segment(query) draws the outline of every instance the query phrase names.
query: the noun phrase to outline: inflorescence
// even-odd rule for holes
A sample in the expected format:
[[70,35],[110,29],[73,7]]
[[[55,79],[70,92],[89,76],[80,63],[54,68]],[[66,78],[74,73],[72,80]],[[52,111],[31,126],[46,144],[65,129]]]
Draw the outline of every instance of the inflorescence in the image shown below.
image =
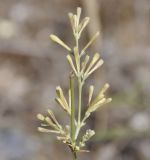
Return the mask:
[[[57,43],[66,49],[70,53],[66,57],[71,67],[72,71],[70,75],[70,80],[68,92],[68,98],[66,98],[61,87],[59,86],[56,87],[56,95],[57,93],[56,101],[62,108],[67,114],[70,118],[70,125],[62,126],[57,120],[53,112],[49,108],[48,113],[48,117],[38,113],[37,117],[41,122],[41,127],[38,127],[38,131],[46,133],[53,133],[57,135],[57,139],[68,145],[74,156],[75,160],[77,152],[81,152],[88,151],[83,149],[86,145],[86,142],[95,134],[95,130],[88,129],[83,136],[79,136],[81,128],[86,125],[86,120],[90,117],[91,113],[95,111],[100,107],[108,103],[113,99],[105,97],[105,93],[109,87],[109,85],[107,82],[99,92],[96,97],[93,97],[94,89],[93,85],[89,86],[88,104],[86,104],[86,110],[83,117],[81,117],[81,113],[83,105],[82,102],[82,94],[83,86],[88,77],[100,67],[101,67],[104,62],[101,58],[99,53],[95,53],[91,59],[87,54],[87,50],[96,39],[99,35],[99,32],[96,33],[84,47],[80,51],[79,46],[79,40],[86,26],[88,25],[90,18],[86,16],[80,23],[81,8],[77,8],[77,14],[69,13],[69,17],[75,41],[75,45],[72,50],[68,45],[55,35],[50,35],[51,40]],[[76,82],[78,86],[78,104],[75,103],[75,95],[74,91],[75,83]]]

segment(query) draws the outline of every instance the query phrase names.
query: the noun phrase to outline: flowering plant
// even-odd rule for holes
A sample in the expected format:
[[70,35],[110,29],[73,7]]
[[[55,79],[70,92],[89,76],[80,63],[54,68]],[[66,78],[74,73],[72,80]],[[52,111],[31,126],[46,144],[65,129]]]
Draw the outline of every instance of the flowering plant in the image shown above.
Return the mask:
[[[86,81],[91,75],[94,72],[100,67],[101,67],[104,61],[101,58],[99,53],[95,53],[91,60],[86,51],[89,46],[95,41],[99,34],[99,32],[96,33],[85,46],[83,49],[79,50],[79,40],[85,28],[89,22],[90,18],[86,16],[80,23],[81,8],[77,8],[77,14],[69,13],[69,17],[75,41],[75,45],[72,49],[65,43],[59,38],[55,35],[50,35],[51,40],[57,43],[66,49],[70,53],[66,57],[71,67],[72,71],[70,74],[70,80],[68,92],[68,98],[66,98],[61,87],[59,86],[56,87],[56,95],[57,93],[56,101],[62,108],[70,118],[70,125],[62,126],[57,120],[53,112],[49,108],[48,113],[49,116],[45,116],[41,114],[38,114],[37,117],[41,122],[41,127],[38,127],[39,132],[52,133],[56,134],[57,139],[68,145],[72,152],[73,158],[75,160],[77,159],[77,152],[89,152],[84,149],[86,142],[95,134],[95,130],[87,129],[83,136],[80,136],[80,129],[86,125],[86,120],[90,117],[91,113],[95,111],[99,108],[105,104],[109,103],[113,99],[109,98],[106,98],[105,93],[108,88],[109,88],[109,84],[107,82],[104,86],[99,92],[96,97],[93,98],[94,87],[93,85],[89,86],[88,104],[86,104],[86,110],[83,117],[81,115],[83,105],[82,102],[82,95],[83,87]],[[75,103],[75,90],[74,92],[75,85],[75,81],[78,86],[78,104]]]

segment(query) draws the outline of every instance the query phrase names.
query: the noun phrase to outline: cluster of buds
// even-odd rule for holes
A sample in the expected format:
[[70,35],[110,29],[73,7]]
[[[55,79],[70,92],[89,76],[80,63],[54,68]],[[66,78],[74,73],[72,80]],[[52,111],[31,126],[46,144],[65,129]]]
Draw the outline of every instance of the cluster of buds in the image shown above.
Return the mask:
[[[101,58],[99,53],[95,53],[91,59],[86,50],[91,46],[91,44],[95,41],[99,34],[97,31],[95,34],[84,47],[80,50],[79,44],[79,40],[83,31],[89,22],[90,18],[86,16],[80,23],[81,12],[81,8],[77,8],[77,14],[69,13],[69,18],[71,23],[73,34],[75,41],[75,46],[72,50],[65,42],[55,35],[51,34],[50,36],[51,40],[55,42],[66,49],[70,53],[66,57],[71,67],[72,71],[70,77],[70,86],[68,92],[68,101],[65,96],[60,86],[56,87],[56,95],[57,93],[56,101],[61,107],[70,117],[70,125],[63,127],[58,122],[55,117],[52,111],[48,110],[49,116],[43,116],[42,114],[38,114],[37,117],[41,122],[41,127],[37,128],[40,132],[53,133],[57,134],[57,139],[61,141],[69,146],[76,160],[76,153],[86,151],[86,150],[81,149],[86,146],[86,142],[96,133],[90,129],[86,131],[84,135],[80,139],[79,135],[81,128],[86,124],[86,120],[91,114],[91,113],[95,111],[100,107],[107,103],[111,102],[112,98],[106,98],[105,93],[109,87],[109,85],[107,82],[104,86],[99,92],[95,98],[93,98],[94,88],[93,84],[89,88],[89,93],[88,102],[85,113],[81,114],[82,108],[82,92],[83,86],[87,78],[100,67],[101,67],[104,62]],[[75,89],[74,81],[76,77],[78,88],[78,108],[76,105],[75,100],[74,87]],[[80,115],[84,115],[83,117]],[[78,115],[75,114],[78,113]]]
[[[69,105],[68,103],[61,88],[59,85],[57,88],[56,86],[56,93],[58,97],[56,98],[56,102],[62,107],[64,111],[68,113],[70,116],[71,114],[71,105],[69,100]],[[70,93],[69,95],[69,99],[71,99]]]
[[107,82],[99,92],[97,96],[92,100],[94,90],[94,86],[92,84],[89,88],[89,95],[88,102],[88,106],[87,110],[85,114],[84,120],[88,118],[92,112],[96,111],[98,108],[112,101],[112,98],[107,98],[105,97],[105,93],[109,87],[109,85]]
[[80,147],[85,147],[85,143],[93,136],[95,135],[95,131],[90,129],[88,130],[87,130],[85,134],[83,136],[79,144]]
[[41,122],[41,127],[38,127],[38,131],[46,133],[53,133],[57,134],[57,139],[63,141],[61,142],[69,144],[71,143],[70,140],[70,130],[69,126],[65,126],[65,128],[62,127],[62,125],[59,125],[61,124],[57,121],[55,116],[52,111],[48,109],[48,116],[43,116],[45,115],[39,114],[37,116],[38,120],[42,121]]

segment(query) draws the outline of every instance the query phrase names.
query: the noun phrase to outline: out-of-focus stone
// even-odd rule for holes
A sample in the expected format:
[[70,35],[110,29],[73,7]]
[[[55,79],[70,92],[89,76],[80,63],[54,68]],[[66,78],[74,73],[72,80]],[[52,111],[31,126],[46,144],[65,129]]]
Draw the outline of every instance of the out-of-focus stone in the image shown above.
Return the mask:
[[103,148],[99,149],[96,154],[96,160],[102,159],[103,160],[110,160],[115,159],[115,158],[117,154],[117,150],[115,146],[116,145],[110,144],[103,146]]
[[4,19],[0,19],[0,38],[8,38],[6,39],[12,38],[15,34],[16,36],[17,31],[17,27],[15,23],[9,20]]
[[145,131],[150,129],[150,118],[148,114],[146,113],[138,113],[134,115],[131,119],[129,123],[132,128],[137,131]]

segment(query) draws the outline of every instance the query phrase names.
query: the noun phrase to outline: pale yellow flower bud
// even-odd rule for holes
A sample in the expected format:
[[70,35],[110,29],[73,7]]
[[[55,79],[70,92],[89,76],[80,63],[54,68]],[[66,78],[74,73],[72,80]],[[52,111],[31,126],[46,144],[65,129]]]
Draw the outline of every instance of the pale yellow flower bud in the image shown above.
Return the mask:
[[84,55],[87,48],[96,40],[99,35],[99,32],[97,32],[86,45],[81,52],[81,56],[83,56]]
[[41,114],[37,114],[37,118],[42,121],[44,121],[45,117]]
[[53,41],[57,43],[66,49],[71,52],[71,48],[66,44],[58,37],[55,35],[51,34],[50,37]]

